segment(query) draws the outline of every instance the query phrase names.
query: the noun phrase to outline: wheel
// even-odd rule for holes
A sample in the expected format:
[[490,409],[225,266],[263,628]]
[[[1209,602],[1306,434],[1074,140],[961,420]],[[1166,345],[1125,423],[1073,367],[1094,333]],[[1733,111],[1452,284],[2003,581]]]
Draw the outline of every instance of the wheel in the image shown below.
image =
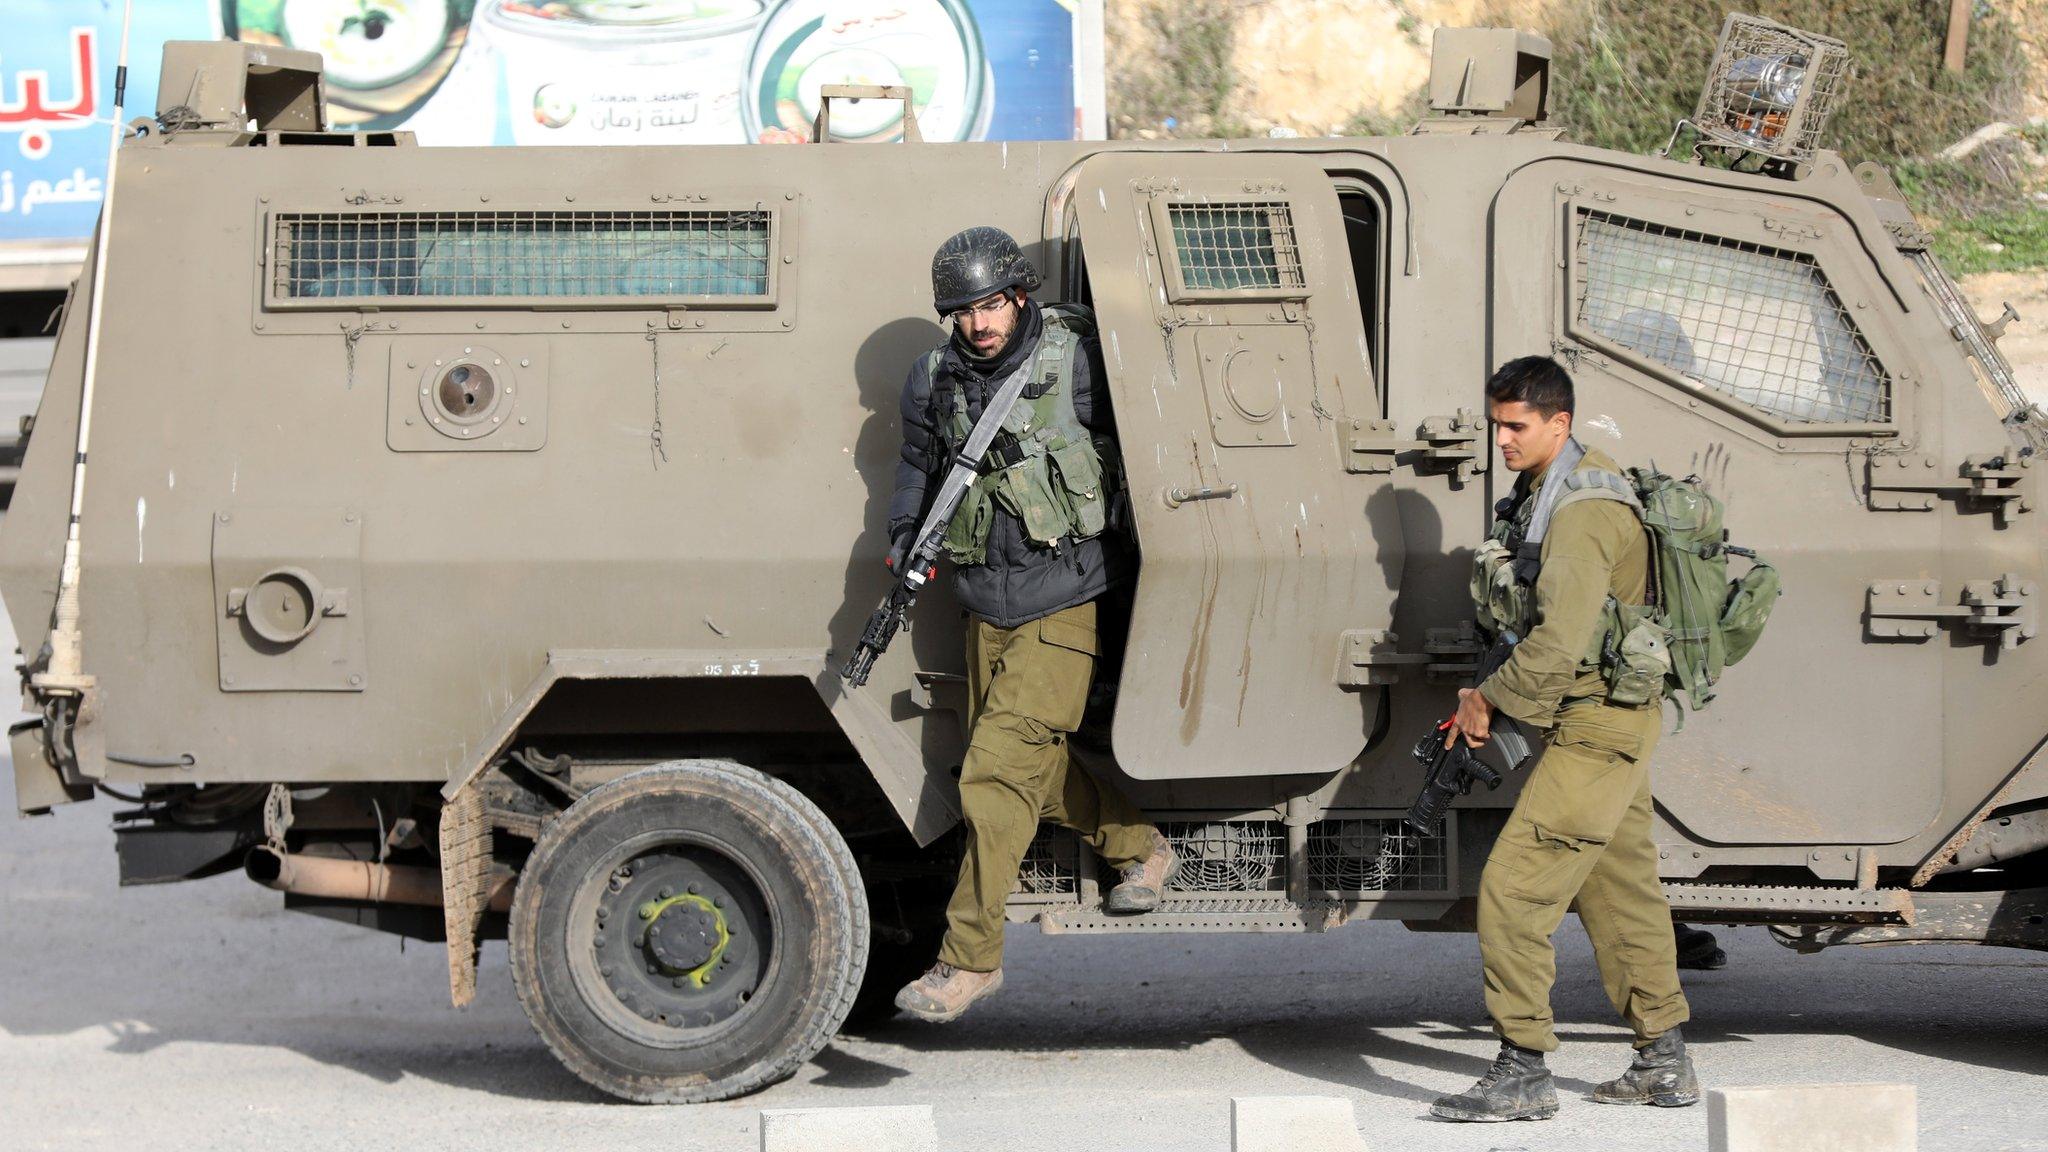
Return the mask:
[[521,874],[510,916],[509,944],[515,985],[522,1008],[542,1039],[571,1072],[604,1092],[641,1103],[693,1103],[738,1097],[788,1077],[824,1045],[849,1012],[867,961],[868,908],[851,853],[828,819],[794,788],[727,761],[678,761],[641,770],[592,790],[547,825]]

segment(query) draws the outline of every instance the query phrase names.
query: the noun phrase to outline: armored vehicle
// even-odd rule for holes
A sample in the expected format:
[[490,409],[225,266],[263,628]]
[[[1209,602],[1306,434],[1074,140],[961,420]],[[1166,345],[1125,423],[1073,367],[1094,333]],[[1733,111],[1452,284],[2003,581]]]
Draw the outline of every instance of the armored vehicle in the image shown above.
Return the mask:
[[1882,170],[1816,146],[1844,64],[1834,41],[1740,20],[1725,33],[1706,96],[1667,157],[1576,146],[1547,124],[1548,44],[1508,30],[1440,33],[1429,118],[1396,139],[834,145],[830,107],[882,91],[831,91],[810,147],[427,149],[400,133],[327,131],[316,57],[233,45],[170,45],[161,87],[179,98],[120,149],[109,216],[69,306],[0,545],[0,590],[23,643],[28,721],[11,734],[20,809],[113,794],[122,880],[148,884],[242,870],[302,911],[447,944],[454,1001],[472,997],[480,941],[507,937],[519,1001],[576,1076],[636,1101],[728,1098],[783,1077],[930,959],[952,870],[964,697],[959,613],[936,591],[858,690],[836,674],[891,577],[880,563],[904,372],[936,342],[926,262],[939,239],[977,223],[1012,232],[1046,275],[1041,296],[1094,309],[1142,559],[1101,721],[1076,744],[1174,839],[1183,862],[1156,913],[1105,917],[1099,864],[1064,834],[1040,837],[1009,908],[1047,933],[1320,932],[1363,918],[1466,931],[1480,866],[1521,782],[1461,799],[1438,835],[1401,830],[1421,774],[1409,751],[1477,662],[1467,568],[1512,477],[1492,456],[1481,387],[1492,366],[1530,352],[1561,356],[1577,378],[1582,441],[1708,485],[1738,538],[1778,565],[1786,591],[1770,630],[1705,711],[1673,716],[1654,763],[1660,859],[1677,916],[1766,926],[1799,949],[1903,941],[2047,945],[2048,649],[2037,638],[2044,562],[2037,419]]

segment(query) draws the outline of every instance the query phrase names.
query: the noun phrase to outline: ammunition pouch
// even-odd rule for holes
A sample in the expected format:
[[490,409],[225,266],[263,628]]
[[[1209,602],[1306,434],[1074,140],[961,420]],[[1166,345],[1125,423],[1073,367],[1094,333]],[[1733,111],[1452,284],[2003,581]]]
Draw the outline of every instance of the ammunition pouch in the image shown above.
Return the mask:
[[1656,608],[1622,604],[1610,596],[1602,613],[1605,624],[1600,637],[1599,667],[1608,689],[1608,702],[1619,705],[1637,707],[1663,700],[1667,681],[1674,673],[1669,631]]
[[1516,575],[1513,550],[1497,532],[1495,537],[1483,543],[1475,553],[1470,584],[1470,590],[1477,622],[1485,633],[1496,636],[1511,633],[1517,636],[1526,636],[1533,612],[1533,586],[1522,582]]

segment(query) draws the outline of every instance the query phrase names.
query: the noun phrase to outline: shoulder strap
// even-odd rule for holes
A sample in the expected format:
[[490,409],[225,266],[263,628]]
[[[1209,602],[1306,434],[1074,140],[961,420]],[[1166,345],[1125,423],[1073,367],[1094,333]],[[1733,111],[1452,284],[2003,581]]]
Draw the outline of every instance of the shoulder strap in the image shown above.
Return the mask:
[[1597,468],[1577,470],[1567,475],[1561,485],[1562,493],[1548,511],[1553,518],[1559,510],[1574,503],[1590,500],[1605,500],[1623,503],[1628,506],[1640,517],[1643,511],[1640,498],[1631,482],[1620,474]]
[[1066,327],[1047,323],[1042,330],[1038,346],[1033,353],[1029,394],[1034,399],[1059,389],[1063,381],[1071,378],[1075,352],[1079,343],[1079,337]]
[[1556,505],[1585,453],[1574,437],[1562,447],[1548,470],[1540,487],[1526,498],[1534,501],[1528,526],[1522,541],[1521,554],[1532,559],[1538,554]]
[[1514,562],[1517,576],[1526,583],[1534,584],[1540,562],[1541,550],[1551,519],[1563,508],[1584,500],[1612,500],[1629,506],[1641,521],[1643,511],[1640,499],[1628,478],[1603,468],[1579,469],[1585,453],[1574,437],[1568,440],[1546,474],[1540,489],[1530,498],[1535,500],[1528,528],[1515,550]]

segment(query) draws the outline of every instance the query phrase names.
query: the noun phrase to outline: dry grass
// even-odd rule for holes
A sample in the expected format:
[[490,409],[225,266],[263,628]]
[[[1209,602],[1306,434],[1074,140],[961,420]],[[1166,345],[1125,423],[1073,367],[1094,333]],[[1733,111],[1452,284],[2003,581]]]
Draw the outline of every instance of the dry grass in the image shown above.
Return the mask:
[[1113,5],[1105,16],[1111,62],[1108,96],[1111,135],[1118,137],[1211,137],[1245,135],[1244,122],[1234,111],[1239,78],[1235,63],[1237,7],[1233,0],[1143,0],[1136,4]]

